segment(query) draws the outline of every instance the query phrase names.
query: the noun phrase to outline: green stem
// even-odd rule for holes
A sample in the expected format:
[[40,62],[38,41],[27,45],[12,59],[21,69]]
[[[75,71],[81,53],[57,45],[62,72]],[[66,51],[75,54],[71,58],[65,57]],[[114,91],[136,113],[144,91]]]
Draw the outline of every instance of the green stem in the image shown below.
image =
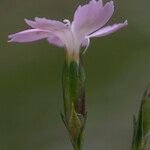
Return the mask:
[[64,115],[62,115],[62,118],[65,125],[68,131],[70,139],[74,148],[74,150],[81,150],[82,148],[84,129],[86,117],[85,108],[85,76],[84,69],[82,61],[82,57],[80,56],[79,60],[70,60],[67,56],[64,65],[62,79],[63,91],[64,111]]
[[82,150],[82,147],[80,146],[78,146],[76,150]]

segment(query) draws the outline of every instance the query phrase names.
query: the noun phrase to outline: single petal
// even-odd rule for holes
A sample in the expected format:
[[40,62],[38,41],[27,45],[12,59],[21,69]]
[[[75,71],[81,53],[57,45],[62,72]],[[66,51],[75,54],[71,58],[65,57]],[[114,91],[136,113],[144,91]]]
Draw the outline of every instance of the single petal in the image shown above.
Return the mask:
[[99,37],[106,36],[115,32],[118,30],[120,30],[122,28],[126,27],[128,24],[127,20],[123,23],[115,24],[111,26],[108,26],[104,27],[97,31],[88,36],[89,38],[94,37]]
[[24,31],[9,35],[9,40],[10,38],[9,42],[21,42],[19,43],[26,42],[31,42],[42,39],[49,37],[50,34],[51,36],[51,33],[50,32],[46,30],[34,29],[27,29],[29,30],[24,30]]
[[80,6],[78,7],[75,13],[74,18],[72,25],[72,31],[76,33],[75,34],[81,38],[83,38],[85,36],[90,34],[95,31],[99,29],[106,24],[111,17],[114,11],[114,6],[113,1],[107,2],[104,7],[102,4],[102,2],[101,0],[97,1],[95,0],[91,0],[88,5]]
[[35,21],[30,20],[26,19],[25,20],[26,23],[33,28],[43,29],[44,30],[48,30],[52,32],[57,31],[62,31],[66,29],[68,29],[68,27],[63,23],[59,21],[47,19],[45,18],[37,18],[36,16]]
[[57,37],[55,36],[50,36],[52,37],[47,38],[48,42],[53,45],[60,47],[64,47],[64,43]]

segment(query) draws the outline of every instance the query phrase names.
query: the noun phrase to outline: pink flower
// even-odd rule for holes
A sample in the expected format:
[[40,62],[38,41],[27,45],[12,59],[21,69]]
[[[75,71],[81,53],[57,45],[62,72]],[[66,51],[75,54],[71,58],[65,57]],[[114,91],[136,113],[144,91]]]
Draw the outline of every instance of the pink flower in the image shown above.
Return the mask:
[[47,39],[47,41],[51,44],[53,44],[59,47],[64,47],[66,50],[68,54],[78,55],[82,46],[85,47],[85,51],[88,47],[90,42],[90,38],[96,37],[100,37],[108,35],[122,28],[127,26],[127,20],[123,23],[115,24],[111,26],[102,27],[106,24],[113,14],[114,10],[114,6],[113,1],[108,2],[104,5],[103,6],[102,0],[91,0],[89,3],[83,6],[79,6],[75,12],[74,17],[72,23],[70,23],[70,21],[65,19],[63,22],[58,21],[54,20],[50,20],[45,18],[38,18],[36,17],[34,21],[29,20],[25,19],[25,22],[33,29],[29,29],[13,34],[9,35],[9,42],[21,42],[19,43],[27,42],[31,42],[36,41],[42,39]]

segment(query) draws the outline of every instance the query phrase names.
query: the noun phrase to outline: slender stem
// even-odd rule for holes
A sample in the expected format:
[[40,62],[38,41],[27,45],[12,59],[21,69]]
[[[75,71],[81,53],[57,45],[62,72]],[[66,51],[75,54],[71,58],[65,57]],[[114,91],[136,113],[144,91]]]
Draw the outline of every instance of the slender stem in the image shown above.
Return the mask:
[[141,102],[140,110],[139,111],[139,115],[137,120],[137,122],[135,118],[134,121],[134,135],[132,145],[132,150],[150,150],[150,85],[149,85],[146,90],[144,94],[143,98]]
[[84,69],[82,61],[82,57],[80,56],[78,60],[70,60],[66,55],[66,59],[64,65],[62,77],[63,94],[64,108],[64,116],[62,113],[62,118],[65,125],[69,133],[69,136],[72,144],[74,148],[74,150],[82,150],[83,136],[84,132],[84,128],[86,119],[85,106],[85,76]]
[[82,144],[78,145],[77,150],[82,150],[82,145],[80,145]]

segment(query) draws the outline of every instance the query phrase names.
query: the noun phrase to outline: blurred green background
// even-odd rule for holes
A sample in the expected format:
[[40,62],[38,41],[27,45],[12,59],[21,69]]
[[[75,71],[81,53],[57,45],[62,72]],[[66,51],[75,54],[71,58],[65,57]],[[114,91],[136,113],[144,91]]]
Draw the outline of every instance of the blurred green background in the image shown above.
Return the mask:
[[[60,112],[62,109],[61,74],[64,57],[64,50],[50,45],[45,40],[27,44],[21,44],[7,43],[7,35],[11,33],[17,32],[27,28],[27,26],[24,22],[24,18],[33,19],[35,16],[61,20],[66,19],[71,19],[75,10],[80,3],[82,4],[88,2],[85,0],[0,0],[0,150],[68,150],[72,149],[71,145],[60,117]],[[110,36],[92,40],[90,47],[84,57],[84,62],[86,70],[87,83],[86,84],[86,98],[88,113],[88,117],[86,129],[85,150],[130,150],[132,138],[133,121],[133,114],[137,114],[142,94],[150,78],[150,14],[150,0],[115,0],[115,13],[109,24],[121,22],[128,18],[129,27]]]

